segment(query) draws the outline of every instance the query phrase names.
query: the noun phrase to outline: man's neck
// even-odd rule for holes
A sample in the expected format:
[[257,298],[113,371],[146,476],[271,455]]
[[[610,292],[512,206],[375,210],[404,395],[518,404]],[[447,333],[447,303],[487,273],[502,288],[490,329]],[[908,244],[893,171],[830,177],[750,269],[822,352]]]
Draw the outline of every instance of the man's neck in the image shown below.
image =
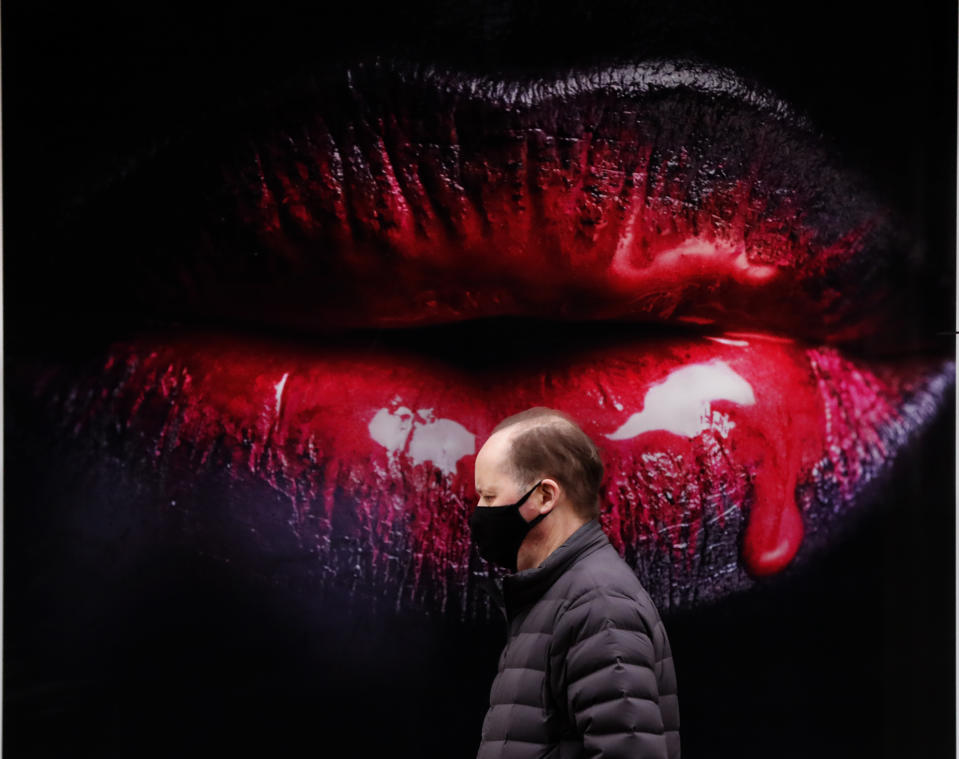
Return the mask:
[[517,571],[538,567],[543,561],[569,538],[572,534],[589,520],[569,511],[556,509],[540,522],[526,537],[520,547],[517,558]]

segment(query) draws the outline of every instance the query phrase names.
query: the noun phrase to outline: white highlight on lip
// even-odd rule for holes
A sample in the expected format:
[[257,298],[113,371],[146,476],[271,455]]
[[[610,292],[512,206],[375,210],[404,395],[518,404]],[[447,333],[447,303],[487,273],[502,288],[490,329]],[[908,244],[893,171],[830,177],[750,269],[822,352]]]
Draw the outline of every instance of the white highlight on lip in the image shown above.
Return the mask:
[[756,403],[752,387],[723,361],[716,361],[704,364],[692,364],[671,372],[662,383],[650,387],[644,398],[642,411],[631,415],[625,423],[606,437],[613,440],[629,439],[648,431],[663,430],[692,439],[708,429],[715,429],[724,439],[735,425],[725,413],[711,410],[711,401],[724,400],[746,406]]
[[749,345],[748,341],[744,340],[711,336],[707,336],[706,339],[724,345],[738,347],[748,347]]
[[457,461],[464,456],[475,453],[475,436],[459,423],[449,419],[440,419],[428,424],[420,425],[415,428],[409,448],[409,454],[415,466],[430,460],[438,468],[447,474],[455,473]]
[[408,407],[400,406],[392,412],[385,408],[378,410],[369,424],[368,428],[372,439],[387,449],[391,461],[395,462],[397,456],[405,450],[413,465],[417,465],[430,461],[447,476],[455,474],[457,462],[465,456],[475,453],[475,435],[454,420],[445,418],[435,419],[432,409],[420,409],[414,414]]
[[283,391],[290,372],[285,372],[282,377],[275,385],[276,397],[275,410],[277,415],[279,414]]
[[735,338],[747,338],[758,341],[785,344],[790,344],[795,342],[793,338],[765,333],[737,332],[725,332],[727,336]]
[[409,436],[413,423],[413,412],[405,407],[400,407],[392,414],[385,408],[379,410],[369,424],[368,428],[372,439],[386,448],[389,453],[393,454],[403,449]]

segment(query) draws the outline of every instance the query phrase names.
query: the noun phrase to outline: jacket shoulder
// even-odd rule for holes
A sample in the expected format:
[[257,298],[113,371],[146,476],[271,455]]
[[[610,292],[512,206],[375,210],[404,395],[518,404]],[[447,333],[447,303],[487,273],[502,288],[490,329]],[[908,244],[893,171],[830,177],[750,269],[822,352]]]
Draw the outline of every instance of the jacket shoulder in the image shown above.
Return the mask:
[[634,572],[610,543],[586,556],[572,566],[568,572],[568,583],[565,589],[565,597],[573,603],[584,600],[581,596],[590,593],[597,595],[623,595],[637,599],[649,599],[649,595]]
[[618,627],[632,628],[644,633],[657,642],[662,625],[659,613],[647,592],[633,571],[612,545],[607,544],[574,564],[568,571],[562,589],[563,603],[559,613],[566,625],[575,627],[612,624]]

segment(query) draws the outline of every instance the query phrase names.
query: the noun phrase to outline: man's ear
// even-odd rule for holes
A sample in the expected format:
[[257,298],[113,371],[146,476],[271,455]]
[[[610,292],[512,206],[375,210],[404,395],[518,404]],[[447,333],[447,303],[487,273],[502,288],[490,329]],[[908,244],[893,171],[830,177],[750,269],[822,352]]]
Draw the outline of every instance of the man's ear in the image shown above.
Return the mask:
[[[540,487],[541,493],[541,506],[548,507],[545,511],[551,510],[555,506],[562,494],[562,488],[556,480],[549,478],[543,479]],[[541,514],[545,512],[541,508]]]

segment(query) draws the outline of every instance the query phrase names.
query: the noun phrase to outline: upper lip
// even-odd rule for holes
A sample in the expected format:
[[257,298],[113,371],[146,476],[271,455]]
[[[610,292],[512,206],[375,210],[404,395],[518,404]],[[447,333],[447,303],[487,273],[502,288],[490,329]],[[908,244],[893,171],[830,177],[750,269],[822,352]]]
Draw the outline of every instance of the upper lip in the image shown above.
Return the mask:
[[[730,328],[780,331],[812,340],[864,345],[872,352],[917,344],[909,310],[919,278],[903,226],[852,172],[846,171],[804,119],[771,94],[726,71],[687,62],[661,61],[575,72],[546,79],[497,79],[380,61],[337,69],[291,86],[283,98],[246,106],[233,138],[216,122],[110,197],[108,218],[88,213],[100,253],[66,277],[120,298],[172,318],[214,319],[322,330],[372,326],[407,326],[500,315],[711,323]],[[166,188],[169,197],[144,203],[135,188],[143,181]]]

